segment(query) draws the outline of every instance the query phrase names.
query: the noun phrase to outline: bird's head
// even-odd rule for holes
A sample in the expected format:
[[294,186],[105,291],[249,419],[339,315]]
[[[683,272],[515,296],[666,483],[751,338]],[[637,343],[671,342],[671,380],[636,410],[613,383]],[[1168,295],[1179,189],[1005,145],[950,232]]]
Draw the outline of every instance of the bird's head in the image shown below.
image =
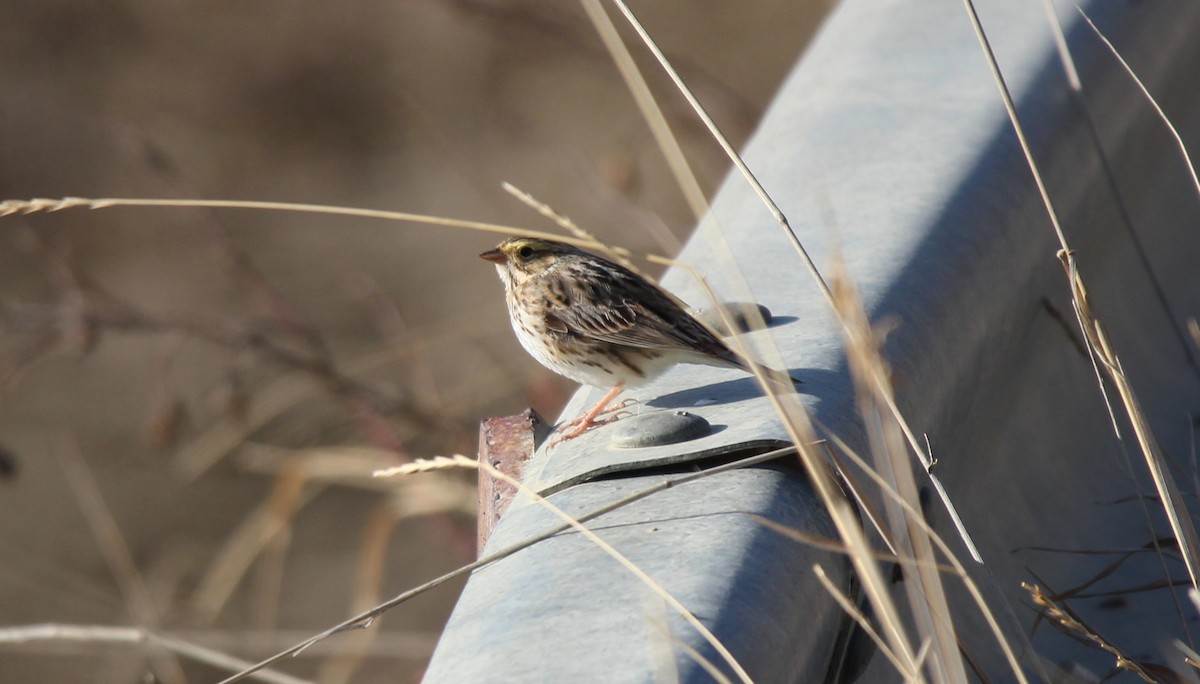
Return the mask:
[[577,249],[563,243],[534,238],[517,237],[508,239],[499,244],[496,248],[480,254],[480,258],[495,264],[502,277],[515,286],[546,271],[558,262],[561,257],[578,253]]

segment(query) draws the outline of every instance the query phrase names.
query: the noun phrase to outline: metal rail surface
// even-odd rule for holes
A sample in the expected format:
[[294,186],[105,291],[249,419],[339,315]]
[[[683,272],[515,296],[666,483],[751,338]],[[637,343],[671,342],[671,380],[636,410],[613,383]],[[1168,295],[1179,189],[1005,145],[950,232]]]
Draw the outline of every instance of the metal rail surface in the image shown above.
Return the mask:
[[[1091,363],[1082,348],[1053,232],[961,4],[944,0],[845,0],[791,74],[744,154],[747,162],[783,209],[823,270],[839,254],[873,321],[894,323],[883,351],[892,368],[900,406],[916,432],[928,435],[942,480],[985,559],[978,567],[962,552],[1032,680],[1061,667],[1087,681],[1112,669],[1112,656],[1040,623],[1020,582],[1042,581],[1058,592],[1086,584],[1120,556],[1068,553],[1142,548],[1166,532],[1158,502],[1135,496],[1150,489],[1140,455],[1116,439]],[[1095,303],[1148,414],[1159,445],[1181,482],[1192,483],[1195,426],[1190,416],[1200,410],[1200,376],[1185,321],[1200,312],[1200,202],[1173,141],[1126,73],[1068,3],[1061,12],[1084,88],[1080,99],[1069,88],[1040,3],[980,2],[981,13]],[[866,682],[897,681],[885,658],[844,654],[849,620],[812,575],[818,562],[844,591],[854,583],[844,557],[790,540],[755,520],[758,515],[812,535],[833,536],[830,520],[794,463],[729,472],[664,492],[591,522],[591,528],[655,579],[704,623],[757,682],[834,682],[845,657]],[[565,533],[474,573],[450,619],[427,671],[426,682],[711,681],[709,665],[733,676],[714,649],[643,584],[580,534]],[[721,460],[788,442],[783,427],[749,376],[708,367],[679,367],[638,392],[644,431],[659,431],[654,415],[684,412],[703,420],[695,434],[633,449],[613,442],[620,421],[533,457],[525,480],[569,512],[585,513],[703,460]],[[698,267],[724,297],[745,299],[726,269],[730,255],[774,320],[768,331],[802,385],[806,406],[828,429],[864,449],[842,338],[824,301],[772,219],[740,177],[730,177],[680,259]],[[1186,141],[1200,140],[1200,4],[1110,1],[1087,4],[1088,12],[1156,96]],[[1196,611],[1181,594],[1129,589],[1186,575],[1178,560],[1137,552],[1070,604],[1102,635],[1129,655],[1164,662]],[[1013,677],[959,582],[947,580],[959,641],[994,682]],[[487,545],[498,550],[558,523],[545,509],[519,495]],[[690,274],[675,269],[662,282],[694,306],[705,302]],[[935,498],[928,519],[959,550],[956,534]],[[564,415],[573,416],[596,395],[582,389]]]

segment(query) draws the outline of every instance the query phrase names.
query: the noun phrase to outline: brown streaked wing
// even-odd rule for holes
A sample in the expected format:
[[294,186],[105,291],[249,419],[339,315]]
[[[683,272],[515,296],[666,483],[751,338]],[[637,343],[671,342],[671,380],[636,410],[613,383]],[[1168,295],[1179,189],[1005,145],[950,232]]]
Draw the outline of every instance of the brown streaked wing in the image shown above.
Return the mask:
[[695,351],[715,357],[736,366],[743,366],[742,362],[722,341],[715,337],[672,300],[642,278],[615,264],[606,263],[604,271],[589,269],[588,282],[593,283],[586,293],[580,292],[581,286],[577,283],[565,284],[577,292],[570,306],[550,306],[546,316],[552,316],[566,326],[571,333],[611,343],[649,349]]

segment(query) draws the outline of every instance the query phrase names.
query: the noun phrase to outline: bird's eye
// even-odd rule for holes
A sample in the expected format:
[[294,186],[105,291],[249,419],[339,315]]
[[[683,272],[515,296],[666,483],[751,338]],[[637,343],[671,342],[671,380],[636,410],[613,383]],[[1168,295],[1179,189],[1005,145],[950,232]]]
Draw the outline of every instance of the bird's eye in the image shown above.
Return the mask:
[[518,253],[521,258],[527,259],[533,256],[535,250],[530,246],[526,245],[519,249]]

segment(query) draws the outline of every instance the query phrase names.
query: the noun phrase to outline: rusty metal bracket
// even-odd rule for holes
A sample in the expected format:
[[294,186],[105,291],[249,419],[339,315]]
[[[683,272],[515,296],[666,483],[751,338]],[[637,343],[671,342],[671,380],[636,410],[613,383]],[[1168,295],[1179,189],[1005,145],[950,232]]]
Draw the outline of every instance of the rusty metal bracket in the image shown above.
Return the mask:
[[[543,442],[549,431],[549,424],[531,407],[519,415],[489,418],[481,421],[478,458],[505,474],[519,480],[523,477],[526,464],[539,444]],[[477,552],[482,550],[495,526],[508,507],[517,491],[515,487],[495,478],[482,469],[478,471]]]

